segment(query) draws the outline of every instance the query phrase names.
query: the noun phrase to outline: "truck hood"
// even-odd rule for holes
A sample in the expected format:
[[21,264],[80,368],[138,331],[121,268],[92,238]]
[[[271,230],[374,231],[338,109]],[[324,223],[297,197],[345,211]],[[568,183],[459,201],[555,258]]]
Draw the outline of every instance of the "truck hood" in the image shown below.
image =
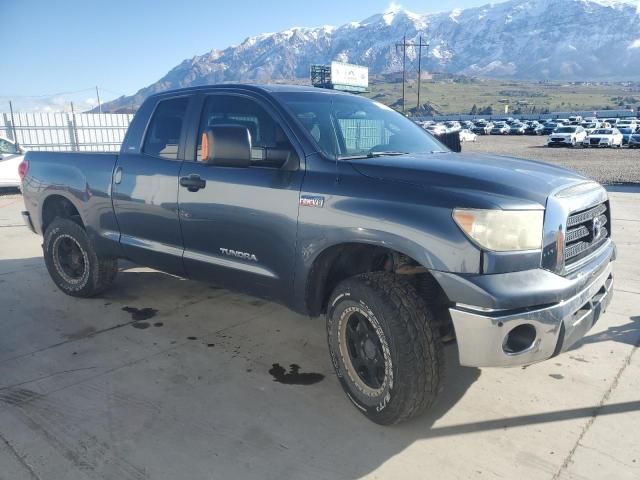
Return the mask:
[[381,180],[402,182],[423,187],[440,195],[434,195],[442,202],[458,202],[451,207],[483,208],[531,208],[534,203],[539,208],[546,206],[546,200],[550,193],[559,188],[589,181],[584,177],[571,171],[545,163],[502,156],[483,154],[448,153],[416,154],[371,158],[349,161],[360,174]]

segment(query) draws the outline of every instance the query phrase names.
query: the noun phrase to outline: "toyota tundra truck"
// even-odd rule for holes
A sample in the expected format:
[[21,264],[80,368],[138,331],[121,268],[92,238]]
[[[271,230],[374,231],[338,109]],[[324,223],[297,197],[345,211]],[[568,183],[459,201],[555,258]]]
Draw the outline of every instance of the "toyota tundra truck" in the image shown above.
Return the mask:
[[453,153],[415,123],[386,106],[358,96],[310,87],[215,85],[158,93],[146,99],[131,123],[119,154],[28,152],[20,168],[25,205],[24,220],[34,232],[43,236],[43,257],[52,280],[66,295],[92,298],[107,289],[116,277],[120,258],[189,279],[203,281],[278,302],[308,317],[325,316],[330,357],[337,376],[350,401],[371,420],[383,425],[406,421],[431,407],[440,389],[444,372],[443,343],[456,340],[462,366],[503,367],[532,364],[561,354],[585,336],[611,301],[616,250],[611,238],[610,204],[604,187],[574,172],[543,163],[493,155]]

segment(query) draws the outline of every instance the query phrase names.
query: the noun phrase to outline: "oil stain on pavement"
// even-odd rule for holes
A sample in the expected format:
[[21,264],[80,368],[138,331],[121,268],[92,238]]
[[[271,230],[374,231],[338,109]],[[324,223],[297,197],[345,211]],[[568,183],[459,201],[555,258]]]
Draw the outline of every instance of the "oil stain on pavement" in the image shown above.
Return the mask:
[[300,373],[300,366],[296,364],[291,364],[289,372],[288,372],[279,364],[275,362],[269,372],[274,378],[274,381],[288,385],[311,385],[319,382],[324,379],[324,375],[317,373]]
[[139,321],[143,321],[152,318],[157,314],[158,310],[149,307],[140,309],[133,307],[126,306],[122,308],[122,310],[131,314],[132,320]]

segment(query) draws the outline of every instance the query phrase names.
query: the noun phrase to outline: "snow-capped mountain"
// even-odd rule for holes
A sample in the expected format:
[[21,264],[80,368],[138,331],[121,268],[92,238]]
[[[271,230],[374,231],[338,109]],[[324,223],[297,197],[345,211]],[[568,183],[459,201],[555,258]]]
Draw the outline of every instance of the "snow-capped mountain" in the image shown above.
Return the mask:
[[[183,61],[157,82],[140,90],[132,97],[122,97],[105,105],[110,111],[137,105],[149,94],[175,88],[231,81],[266,82],[308,77],[310,65],[336,60],[369,66],[371,74],[398,72],[402,67],[402,52],[394,46],[406,33],[408,41],[416,41],[420,35],[431,45],[423,50],[423,64],[427,70],[483,76],[531,79],[640,79],[640,0],[511,0],[507,2],[432,14],[417,14],[401,9],[395,9],[338,27],[292,28],[285,31],[249,37],[239,45],[209,52]],[[417,49],[407,48],[408,68],[415,68],[418,54]]]

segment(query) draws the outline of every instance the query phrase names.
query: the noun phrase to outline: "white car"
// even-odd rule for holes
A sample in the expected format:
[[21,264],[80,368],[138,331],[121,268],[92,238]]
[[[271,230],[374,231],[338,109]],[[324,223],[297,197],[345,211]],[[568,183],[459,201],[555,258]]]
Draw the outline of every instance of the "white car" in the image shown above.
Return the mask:
[[18,167],[24,157],[24,150],[14,142],[3,137],[0,137],[0,188],[5,188],[9,187],[14,188],[18,188],[21,186],[21,182],[18,172]]
[[616,128],[620,129],[623,128],[629,128],[633,130],[637,129],[639,125],[636,119],[620,119],[616,125]]
[[595,130],[601,128],[606,128],[600,121],[586,122],[586,121],[582,123],[582,126],[585,130],[587,134],[588,135],[594,131]]
[[547,146],[570,146],[574,147],[583,143],[588,134],[582,126],[560,126],[548,137]]
[[604,128],[595,130],[585,138],[583,145],[587,147],[621,147],[623,143],[623,134],[616,128]]
[[463,142],[476,142],[477,138],[476,134],[467,129],[464,129],[460,131],[460,141]]
[[448,132],[447,128],[443,125],[439,124],[434,124],[436,125],[431,125],[426,128],[427,131],[433,135],[439,136],[444,134]]

